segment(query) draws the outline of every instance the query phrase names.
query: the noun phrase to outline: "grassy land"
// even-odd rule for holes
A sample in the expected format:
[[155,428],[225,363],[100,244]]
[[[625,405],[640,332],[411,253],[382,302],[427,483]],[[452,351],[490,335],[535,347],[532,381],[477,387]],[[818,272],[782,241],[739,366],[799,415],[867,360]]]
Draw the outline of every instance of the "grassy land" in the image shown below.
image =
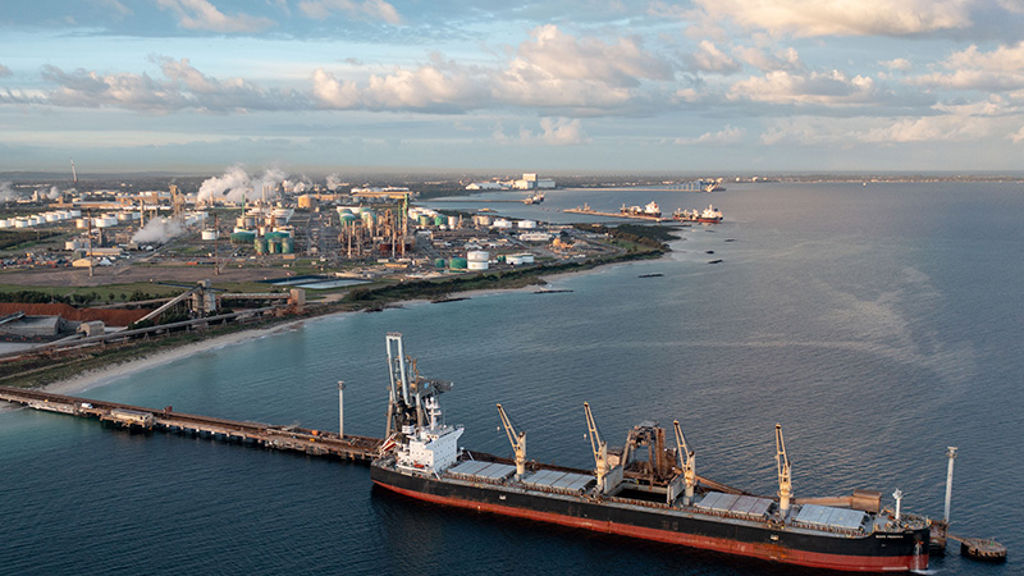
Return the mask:
[[[0,302],[26,302],[39,303],[60,302],[80,306],[102,305],[117,302],[127,302],[177,296],[190,286],[186,284],[165,284],[157,282],[137,282],[88,287],[28,287],[21,285],[0,284]],[[233,292],[265,292],[280,291],[279,287],[257,282],[236,282],[220,283],[214,282],[213,287]]]

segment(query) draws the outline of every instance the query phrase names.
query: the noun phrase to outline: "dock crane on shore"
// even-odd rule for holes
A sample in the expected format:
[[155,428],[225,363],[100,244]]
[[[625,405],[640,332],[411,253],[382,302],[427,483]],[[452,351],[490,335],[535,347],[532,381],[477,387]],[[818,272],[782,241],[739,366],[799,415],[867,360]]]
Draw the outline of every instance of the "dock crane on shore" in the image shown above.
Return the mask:
[[514,451],[516,468],[515,480],[520,480],[525,473],[526,455],[526,431],[517,431],[514,427],[501,404],[498,402],[497,407],[502,424]]
[[791,468],[786,452],[781,424],[776,424],[775,430],[776,448],[776,456],[778,475],[779,489],[778,493],[779,499],[779,509],[780,515],[784,518],[790,507],[790,500],[792,495]]
[[602,440],[588,402],[584,402],[584,406],[589,435],[596,466],[595,472],[599,491],[603,493],[607,492],[607,476],[609,471],[608,460],[608,452],[607,443]]
[[691,505],[697,480],[695,469],[695,455],[694,451],[690,450],[686,442],[678,420],[674,420],[673,423],[677,446],[677,453],[681,468],[683,472],[685,486],[684,497],[684,505]]

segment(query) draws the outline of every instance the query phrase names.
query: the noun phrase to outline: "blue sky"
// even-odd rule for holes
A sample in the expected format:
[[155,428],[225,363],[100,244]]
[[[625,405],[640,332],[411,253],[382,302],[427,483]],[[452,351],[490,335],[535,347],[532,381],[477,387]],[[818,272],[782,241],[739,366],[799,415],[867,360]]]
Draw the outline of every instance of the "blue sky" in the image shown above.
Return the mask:
[[1024,3],[1017,0],[737,0],[650,1],[548,0],[543,2],[420,0],[13,0],[0,17],[0,170],[65,170],[72,157],[83,171],[215,171],[234,164],[322,172],[361,167],[453,170],[691,172],[946,170],[1021,170],[1024,154]]

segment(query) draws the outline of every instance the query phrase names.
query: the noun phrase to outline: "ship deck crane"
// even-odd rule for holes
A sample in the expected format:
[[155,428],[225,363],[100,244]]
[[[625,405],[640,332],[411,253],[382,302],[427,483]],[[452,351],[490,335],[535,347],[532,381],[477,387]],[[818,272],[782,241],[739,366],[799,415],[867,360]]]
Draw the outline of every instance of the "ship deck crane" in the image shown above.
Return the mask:
[[695,453],[689,449],[682,431],[678,420],[674,420],[673,424],[676,438],[677,448],[677,452],[681,468],[683,472],[685,485],[684,500],[684,504],[688,506],[692,503],[695,487],[697,480],[695,469]]
[[779,497],[779,507],[780,515],[784,518],[790,507],[790,500],[792,496],[791,467],[786,452],[781,424],[776,424],[775,432],[776,446],[776,455],[779,489],[778,493]]
[[595,472],[597,481],[597,487],[602,493],[607,492],[606,479],[609,471],[608,460],[608,452],[607,443],[601,439],[596,423],[594,419],[588,402],[584,402],[584,406],[589,435],[596,466]]
[[517,481],[521,479],[525,473],[526,455],[526,431],[517,431],[511,422],[505,411],[499,402],[497,407],[501,421],[514,452],[515,457],[516,471],[515,478]]
[[389,367],[389,397],[385,438],[391,438],[392,434],[400,433],[405,426],[410,425],[423,426],[429,414],[425,407],[425,401],[451,389],[452,383],[448,381],[423,378],[419,373],[415,360],[405,355],[402,334],[395,332],[387,333],[387,355]]

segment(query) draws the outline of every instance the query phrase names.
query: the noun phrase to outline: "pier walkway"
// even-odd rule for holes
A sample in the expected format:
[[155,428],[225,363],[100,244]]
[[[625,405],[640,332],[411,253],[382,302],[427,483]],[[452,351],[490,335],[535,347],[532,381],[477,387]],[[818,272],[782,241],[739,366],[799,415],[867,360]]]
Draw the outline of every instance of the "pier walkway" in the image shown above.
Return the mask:
[[369,462],[377,456],[382,439],[350,435],[342,437],[336,433],[293,426],[277,426],[253,422],[231,420],[176,412],[169,406],[163,409],[156,409],[10,387],[0,387],[0,400],[23,405],[34,409],[93,419],[134,430],[153,430],[207,437],[220,441],[246,443],[273,449],[300,452],[311,455]]

